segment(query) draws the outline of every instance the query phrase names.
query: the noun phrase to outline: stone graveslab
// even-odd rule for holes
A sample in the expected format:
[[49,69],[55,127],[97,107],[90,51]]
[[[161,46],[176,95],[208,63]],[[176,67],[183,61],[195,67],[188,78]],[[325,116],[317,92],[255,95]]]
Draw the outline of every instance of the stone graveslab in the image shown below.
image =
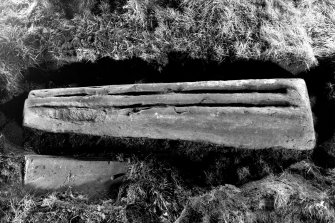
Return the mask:
[[309,150],[315,146],[315,136],[309,99],[305,83],[302,79],[264,79],[259,80],[213,81],[178,83],[141,84],[89,87],[37,90],[31,91],[25,103],[24,114],[24,126],[31,128],[54,133],[76,133],[103,136],[182,140],[207,142],[230,147],[253,149],[260,149],[277,147],[300,150]]
[[37,192],[45,192],[62,189],[65,189],[69,187],[86,194],[90,197],[98,197],[106,195],[109,191],[112,184],[116,183],[116,177],[126,173],[128,168],[128,164],[124,162],[106,161],[84,160],[80,160],[69,158],[38,155],[25,155],[25,170],[24,183],[26,187]]

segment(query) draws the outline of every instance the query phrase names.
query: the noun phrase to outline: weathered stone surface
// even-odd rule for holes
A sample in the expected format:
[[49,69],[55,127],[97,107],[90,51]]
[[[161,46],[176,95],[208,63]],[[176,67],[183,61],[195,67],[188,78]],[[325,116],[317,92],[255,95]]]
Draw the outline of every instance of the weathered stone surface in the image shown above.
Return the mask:
[[111,185],[117,180],[117,176],[125,173],[128,167],[127,163],[110,161],[79,160],[68,158],[37,155],[25,155],[25,171],[24,182],[25,186],[38,192],[45,192],[53,190],[65,189],[69,187],[73,188],[73,189],[87,194],[91,197],[102,196],[106,194],[110,188]]
[[312,149],[315,144],[315,137],[312,117],[306,85],[302,79],[266,79],[260,80],[217,81],[162,84],[141,84],[110,86],[41,90],[31,91],[25,103],[24,116],[24,125],[31,128],[58,133],[62,132],[119,137],[143,137],[159,139],[166,139],[202,141],[238,148],[260,149],[274,147],[303,150]]

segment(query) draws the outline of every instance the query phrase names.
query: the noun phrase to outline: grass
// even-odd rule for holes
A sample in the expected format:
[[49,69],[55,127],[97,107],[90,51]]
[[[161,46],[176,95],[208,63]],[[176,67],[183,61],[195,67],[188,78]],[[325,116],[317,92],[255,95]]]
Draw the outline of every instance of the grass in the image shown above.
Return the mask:
[[334,53],[335,43],[334,27],[335,5],[331,0],[312,1],[308,0],[263,0],[259,1],[245,0],[234,1],[230,0],[217,1],[213,0],[137,0],[101,1],[88,0],[84,1],[74,1],[70,4],[60,0],[41,1],[26,0],[22,1],[5,0],[0,3],[0,76],[1,84],[10,96],[23,90],[22,73],[29,67],[45,65],[49,69],[59,68],[62,64],[83,61],[94,61],[105,57],[121,60],[137,57],[164,67],[169,61],[168,54],[172,52],[179,52],[186,53],[191,58],[218,62],[248,59],[275,62],[295,74],[307,70],[317,64],[319,58],[326,57]]
[[[333,222],[335,218],[335,186],[335,169],[324,169],[307,160],[296,163],[285,168],[283,159],[286,155],[281,152],[274,157],[274,151],[263,154],[243,154],[232,154],[236,158],[230,161],[227,157],[218,159],[205,174],[210,182],[223,182],[228,179],[220,179],[220,174],[229,177],[228,171],[237,172],[236,182],[240,182],[239,186],[217,183],[213,186],[202,184],[194,184],[194,175],[196,171],[186,172],[163,159],[152,156],[140,159],[131,157],[131,165],[121,185],[111,188],[110,196],[100,200],[90,201],[85,194],[79,194],[69,188],[66,192],[56,192],[44,195],[34,195],[20,187],[22,158],[7,154],[1,155],[1,170],[0,179],[3,179],[1,193],[7,195],[0,198],[0,219],[4,222],[125,222],[180,222],[198,222],[202,223],[213,222],[237,222],[241,223],[254,222]],[[278,162],[284,169],[278,172],[269,164]],[[199,159],[206,161],[206,155],[192,154]],[[243,159],[256,164],[253,168],[248,167]],[[271,155],[273,160],[262,160]]]
[[[279,176],[270,176],[262,180],[249,183],[244,185],[240,188],[229,185],[221,186],[203,195],[191,198],[176,223],[191,222],[197,223],[222,222],[240,223],[265,222],[334,222],[335,218],[334,199],[334,182],[335,178],[334,171],[332,170],[322,175],[317,167],[308,162],[304,161],[293,166]],[[314,180],[307,180],[306,175],[313,175]],[[299,171],[301,175],[293,173]],[[317,177],[319,181],[315,180]]]
[[[133,163],[121,187],[111,188],[115,192],[113,196],[100,200],[88,200],[86,195],[73,192],[70,188],[64,192],[56,192],[42,196],[31,194],[18,186],[13,186],[10,182],[15,182],[8,180],[6,181],[9,190],[6,192],[11,196],[3,196],[0,201],[0,222],[87,222],[173,222],[179,215],[188,196],[191,195],[191,190],[182,185],[182,181],[179,176],[175,175],[175,171],[162,163],[159,164],[153,160],[137,161]],[[8,157],[4,166],[10,166],[10,163],[16,163]],[[11,169],[10,173],[13,174],[17,173],[17,169]],[[1,177],[3,177],[3,172],[1,172]]]
[[334,222],[335,218],[335,186],[335,169],[323,169],[306,160],[292,165],[279,175],[270,175],[260,180],[250,182],[238,187],[227,184],[212,188],[204,187],[197,187],[186,183],[187,177],[181,177],[178,170],[171,168],[168,164],[154,159],[134,160],[121,186],[111,188],[115,193],[109,197],[99,200],[89,201],[86,195],[77,193],[70,188],[66,191],[42,195],[31,194],[19,186],[13,186],[19,176],[19,160],[13,157],[1,155],[1,163],[13,176],[10,180],[6,171],[1,171],[1,179],[7,179],[1,185],[12,185],[8,188],[6,197],[2,186],[2,195],[0,199],[0,222],[136,222],[169,222],[186,223],[229,222],[233,223],[270,222],[282,223],[291,222]]
[[215,144],[177,140],[173,140],[137,138],[87,136],[79,134],[57,133],[50,133],[26,128],[25,131],[25,148],[40,154],[71,156],[79,156],[108,157],[112,159],[119,158],[126,160],[133,157],[143,160],[147,157],[154,157],[154,159],[163,161],[168,163],[168,166],[173,167],[178,170],[181,176],[188,179],[191,185],[212,186],[227,184],[241,185],[252,180],[258,180],[272,173],[276,174],[281,172],[292,164],[311,156],[312,151],[301,151],[282,149],[245,150],[221,146]]
[[[271,61],[285,68],[293,74],[298,74],[315,66],[326,58],[333,58],[335,47],[335,3],[331,0],[219,0],[124,0],[112,1],[76,0],[69,2],[61,0],[38,1],[32,0],[2,0],[0,6],[0,100],[34,88],[26,85],[26,69],[34,67],[51,71],[75,62],[96,62],[103,58],[129,62],[124,64],[130,66],[133,57],[159,67],[166,67],[174,59],[171,55],[182,55],[193,60],[213,64],[242,60]],[[25,191],[21,186],[22,172],[22,157],[2,151],[0,138],[0,222],[175,222],[265,222],[334,222],[335,190],[335,180],[333,142],[325,145],[329,158],[327,169],[317,167],[308,160],[287,167],[301,157],[286,158],[290,155],[274,154],[270,151],[263,154],[226,152],[223,156],[217,157],[210,153],[196,153],[192,145],[187,147],[189,153],[199,160],[182,171],[169,163],[154,159],[134,160],[121,186],[113,189],[112,196],[98,201],[90,202],[84,194],[78,194],[71,190],[38,196]],[[92,142],[77,142],[77,137],[69,137],[69,141],[82,146],[91,146]],[[48,143],[54,147],[65,140],[57,136]],[[174,142],[177,155],[181,155],[183,145]],[[196,178],[189,176],[190,169],[200,171]],[[320,153],[318,159],[321,164],[325,162],[324,154]],[[321,69],[311,73],[318,77],[324,73]],[[330,124],[327,118],[325,124],[318,124],[320,129]],[[201,183],[196,185],[191,183],[200,179]],[[163,142],[160,148],[164,150],[166,146]],[[330,82],[327,78],[327,83],[334,83],[333,76]],[[330,85],[332,94],[334,86]]]
[[[335,218],[335,186],[335,169],[324,169],[307,160],[289,165],[284,163],[285,157],[290,157],[295,160],[291,153],[285,154],[278,151],[263,151],[263,153],[227,153],[222,157],[218,157],[214,163],[203,173],[192,166],[186,171],[165,160],[150,155],[140,159],[131,157],[131,165],[121,185],[111,188],[110,196],[100,200],[90,201],[85,194],[79,194],[69,188],[66,192],[56,192],[44,195],[35,195],[25,190],[21,186],[22,157],[1,153],[0,160],[1,197],[0,202],[0,222],[127,222],[180,222],[198,222],[202,223],[213,222],[237,222],[241,223],[254,222],[333,222]],[[210,162],[205,152],[196,153],[188,146],[190,154],[205,162]],[[80,144],[79,137],[71,136],[71,140]],[[233,176],[237,174],[235,181],[223,178]],[[193,183],[198,179],[204,180],[204,183]],[[256,164],[249,167],[247,161]],[[232,184],[221,183],[230,180]],[[201,178],[200,174],[204,174],[207,178]],[[198,174],[196,179],[191,175]],[[179,149],[175,142],[175,150]],[[291,163],[294,161],[286,160],[285,162]],[[274,170],[281,167],[282,171]]]

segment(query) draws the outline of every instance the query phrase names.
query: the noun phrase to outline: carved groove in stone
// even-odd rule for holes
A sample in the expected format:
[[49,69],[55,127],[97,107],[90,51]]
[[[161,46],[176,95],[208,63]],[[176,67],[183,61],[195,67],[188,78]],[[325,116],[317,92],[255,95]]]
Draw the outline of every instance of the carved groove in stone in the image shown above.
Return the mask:
[[202,141],[240,148],[258,149],[274,147],[303,150],[312,149],[315,144],[315,137],[312,116],[305,82],[301,79],[267,79],[261,80],[214,81],[179,83],[147,84],[119,85],[111,86],[53,89],[31,91],[25,104],[24,115],[24,126],[50,132],[62,132],[119,137],[138,137],[198,141]]

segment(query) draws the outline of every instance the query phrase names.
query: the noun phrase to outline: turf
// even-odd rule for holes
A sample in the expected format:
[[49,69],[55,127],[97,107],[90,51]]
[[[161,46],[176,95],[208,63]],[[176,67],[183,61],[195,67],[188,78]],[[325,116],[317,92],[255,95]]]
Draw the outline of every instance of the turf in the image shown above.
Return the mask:
[[[20,171],[12,166],[16,167],[22,165],[14,157],[8,156],[0,155],[0,165],[5,167],[0,173],[1,186],[0,191],[1,195],[0,202],[0,222],[98,222],[173,222],[182,210],[188,196],[192,195],[192,189],[185,187],[182,181],[175,171],[163,163],[158,164],[155,160],[137,161],[133,161],[126,176],[123,181],[122,185],[114,186],[111,190],[110,196],[97,200],[89,200],[86,195],[77,193],[69,189],[65,191],[42,195],[37,195],[25,190],[21,185],[18,175]],[[8,178],[8,174],[12,174],[11,179]]]
[[335,3],[330,0],[313,1],[309,0],[241,0],[237,1],[227,0],[139,0],[97,1],[92,0],[67,2],[61,0],[39,1],[27,0],[21,1],[5,0],[0,3],[0,76],[1,84],[11,95],[21,91],[24,86],[20,81],[25,70],[29,67],[42,66],[53,69],[65,64],[81,61],[96,61],[101,58],[111,58],[117,60],[122,60],[132,58],[140,58],[151,63],[164,67],[169,63],[168,54],[172,52],[184,53],[191,58],[217,62],[247,60],[272,61],[276,63],[295,74],[305,71],[316,65],[319,58],[327,57],[334,54],[335,44],[334,20],[335,12]]
[[[196,223],[219,222],[245,223],[254,222],[333,222],[335,218],[334,182],[335,180],[334,169],[324,169],[316,166],[308,160],[302,161],[292,165],[280,174],[269,175],[263,179],[247,183],[239,187],[227,184],[216,187],[198,187],[187,183],[187,176],[181,176],[179,171],[169,166],[168,163],[149,158],[141,161],[134,159],[121,185],[110,188],[113,193],[103,199],[92,201],[88,199],[86,195],[77,193],[69,189],[63,192],[55,192],[44,195],[35,195],[26,191],[18,184],[20,177],[20,159],[7,155],[1,155],[1,165],[5,166],[0,174],[2,182],[0,204],[0,222],[7,222],[141,222],[170,222],[185,223],[192,222]],[[12,178],[8,178],[9,173]]]
[[294,165],[279,176],[270,176],[262,180],[249,183],[239,188],[229,185],[220,186],[203,195],[191,198],[176,223],[186,223],[190,222],[199,223],[222,222],[238,223],[265,222],[332,222],[335,220],[334,199],[333,195],[334,189],[334,174],[332,171],[322,174],[319,169],[309,162],[303,161]]
[[[122,185],[113,189],[111,196],[100,201],[90,202],[84,194],[78,194],[70,190],[39,196],[27,192],[21,187],[23,162],[21,155],[7,154],[1,147],[3,141],[0,136],[0,222],[175,222],[227,222],[334,222],[334,179],[334,140],[327,141],[333,136],[334,86],[334,67],[316,65],[328,60],[334,65],[335,35],[335,3],[331,0],[176,0],[119,0],[115,1],[99,0],[72,1],[58,0],[41,1],[31,0],[2,0],[0,5],[0,101],[5,96],[11,97],[34,88],[69,85],[74,72],[77,84],[88,85],[92,83],[107,84],[100,77],[82,76],[87,66],[95,74],[103,64],[110,63],[118,68],[126,69],[124,77],[117,78],[121,82],[142,81],[142,73],[150,72],[149,81],[202,80],[210,77],[216,79],[223,79],[224,64],[237,64],[229,71],[243,68],[248,72],[245,61],[258,61],[253,66],[262,67],[262,78],[270,77],[274,69],[266,64],[273,62],[286,69],[291,76],[312,69],[306,80],[310,91],[316,98],[314,109],[320,146],[315,149],[311,158],[325,168],[317,167],[309,160],[290,165],[305,157],[268,151],[264,153],[252,152],[248,153],[226,152],[220,156],[210,153],[193,153],[198,148],[188,145],[189,154],[199,161],[184,163],[185,170],[167,160],[152,158],[134,159]],[[47,86],[31,86],[27,83],[27,69],[40,72],[40,82],[48,82]],[[70,142],[81,145],[90,146],[93,142],[78,141],[76,135],[49,141],[52,135],[43,142]],[[156,148],[176,148],[178,158],[183,152],[184,144],[173,142],[169,145],[162,143],[160,145],[141,143]],[[179,70],[189,71],[186,77],[173,78],[172,73]],[[7,108],[6,116],[13,115],[15,110]],[[179,58],[185,58],[180,65],[175,66]],[[116,76],[121,73],[107,73]],[[197,176],[189,176],[192,171]],[[128,77],[129,72],[136,75]]]

